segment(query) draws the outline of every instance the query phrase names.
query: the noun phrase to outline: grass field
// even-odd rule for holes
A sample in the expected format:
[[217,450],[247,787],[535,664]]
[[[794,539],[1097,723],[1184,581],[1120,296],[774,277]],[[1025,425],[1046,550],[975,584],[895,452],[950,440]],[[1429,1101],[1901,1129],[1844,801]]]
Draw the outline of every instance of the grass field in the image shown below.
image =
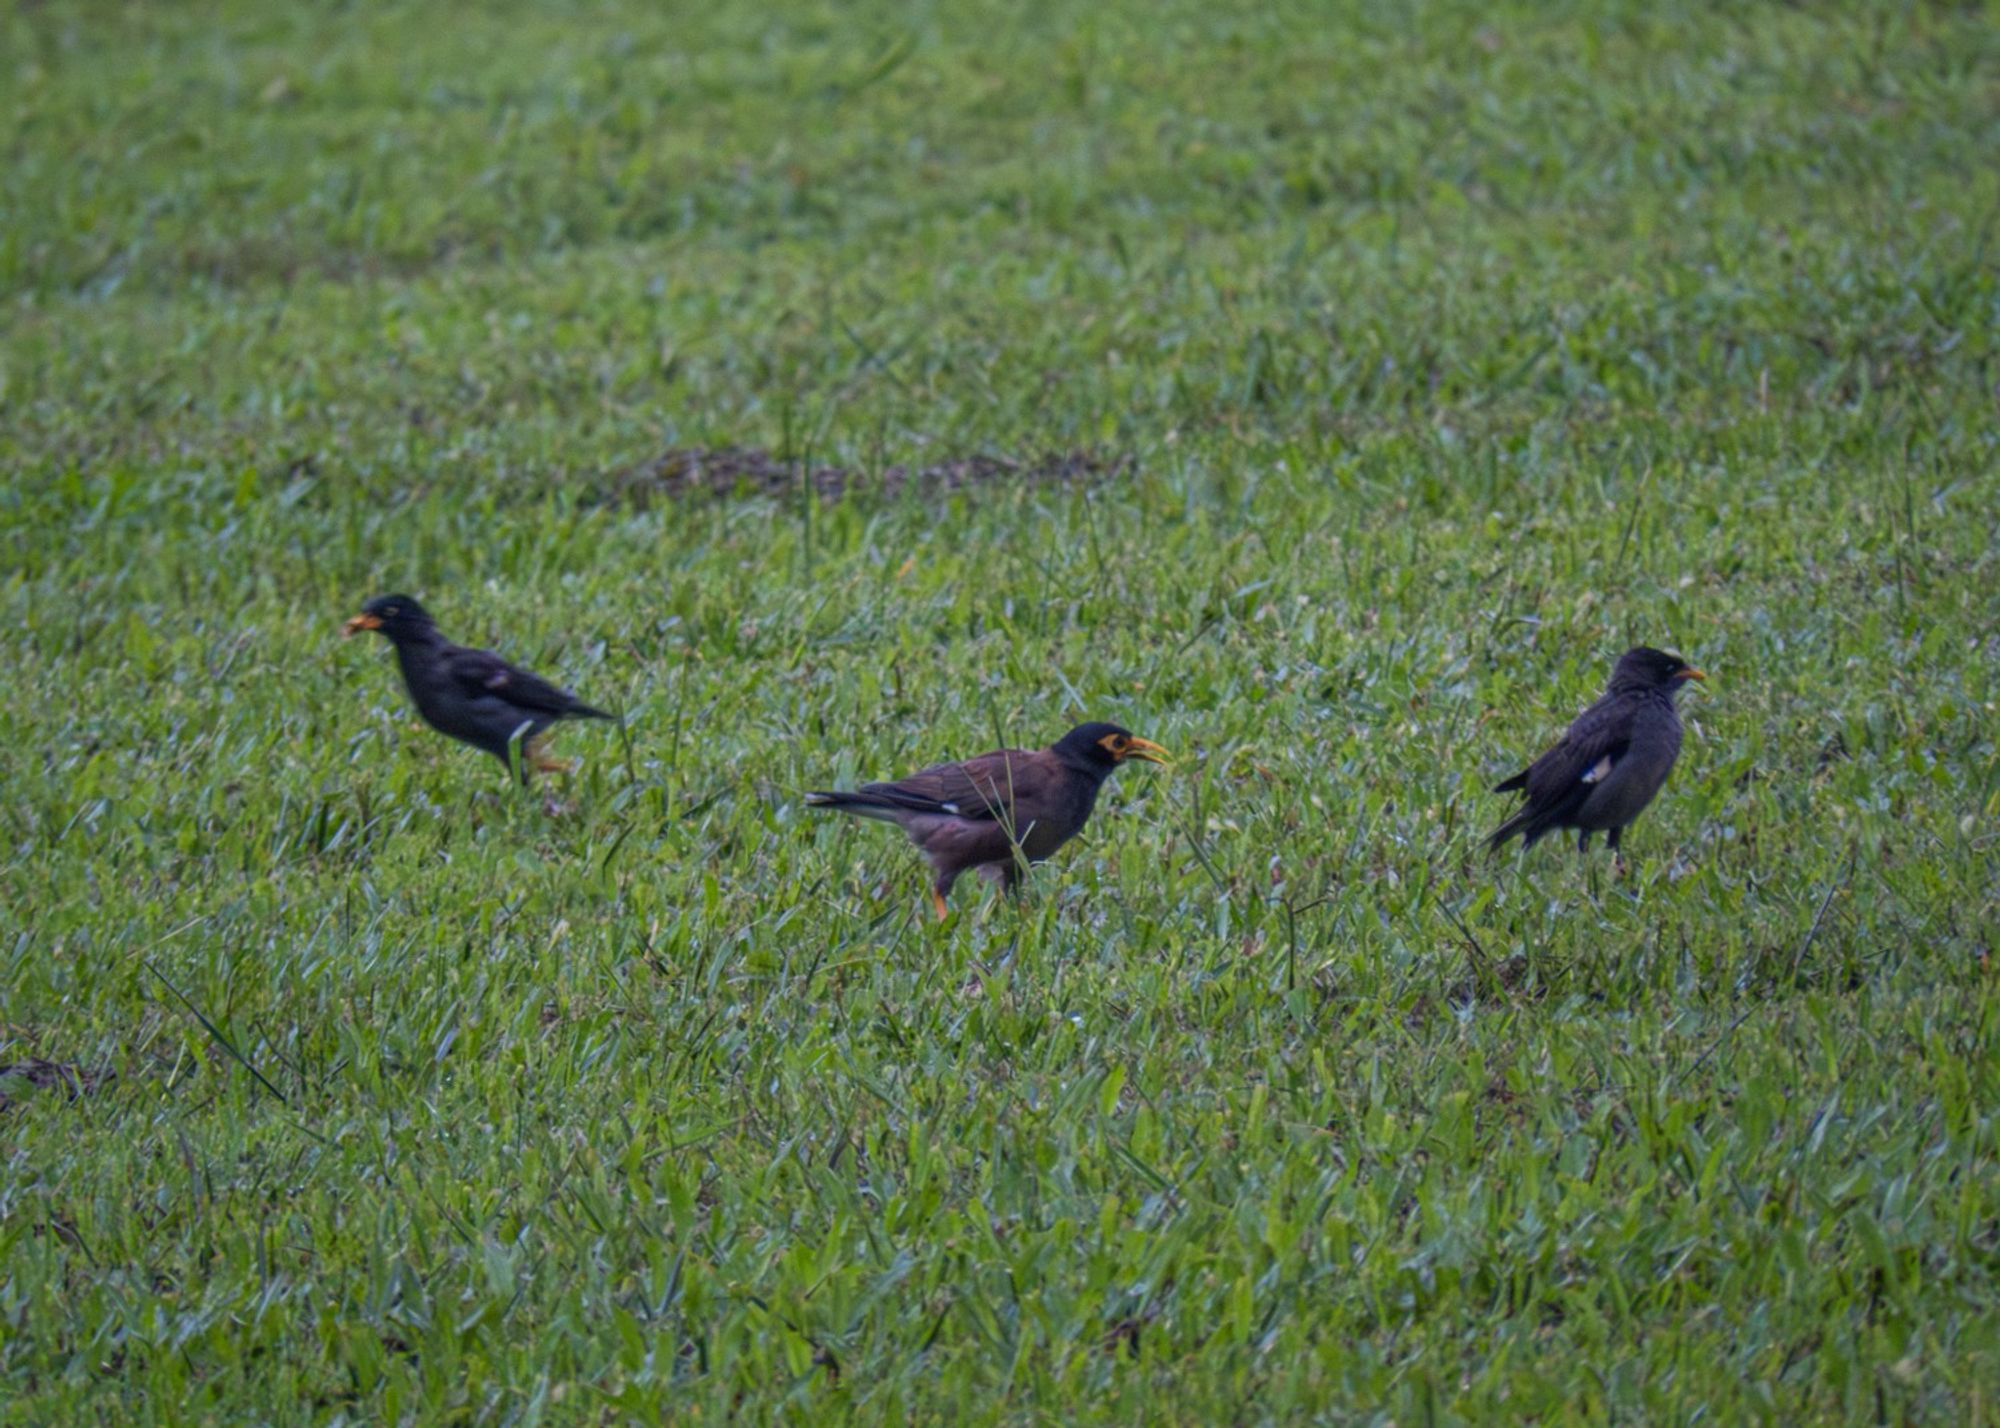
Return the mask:
[[[45,3],[0,14],[0,821],[0,1423],[1190,1422],[1993,1422],[2000,1414],[2000,763],[1999,26],[1992,5],[1032,3],[511,6]],[[924,915],[922,867],[893,831],[810,814],[800,794],[1006,743],[1045,744],[1087,712],[1168,744],[1178,766],[1122,772],[1089,827],[1010,907],[968,879],[947,924]],[[1488,792],[1597,693],[1619,649],[1670,644],[1709,670],[1673,782],[1628,838],[1632,877],[1556,843],[1489,861],[1479,839],[1511,806]],[[386,647],[338,637],[359,600],[390,589],[628,717],[565,731],[568,812],[511,791],[498,764],[415,726]],[[658,478],[688,448],[742,448],[848,476],[677,496]],[[952,488],[891,471],[985,461]]]

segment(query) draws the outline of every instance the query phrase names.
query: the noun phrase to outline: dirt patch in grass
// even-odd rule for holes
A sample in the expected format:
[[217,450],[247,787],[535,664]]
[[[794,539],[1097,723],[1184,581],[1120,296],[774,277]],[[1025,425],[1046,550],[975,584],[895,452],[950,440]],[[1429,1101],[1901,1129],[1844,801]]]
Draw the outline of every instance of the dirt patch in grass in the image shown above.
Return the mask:
[[30,1093],[59,1088],[71,1100],[92,1092],[116,1076],[108,1069],[92,1070],[78,1065],[37,1058],[28,1059],[0,1064],[0,1113],[5,1113]]
[[911,492],[938,496],[990,485],[1096,484],[1129,471],[1134,463],[1129,453],[1083,449],[1026,456],[977,455],[925,465],[896,464],[877,469],[808,464],[759,447],[680,447],[613,474],[606,484],[606,498],[642,506],[653,500],[795,494],[806,484],[822,498],[835,499],[854,489],[892,497]]

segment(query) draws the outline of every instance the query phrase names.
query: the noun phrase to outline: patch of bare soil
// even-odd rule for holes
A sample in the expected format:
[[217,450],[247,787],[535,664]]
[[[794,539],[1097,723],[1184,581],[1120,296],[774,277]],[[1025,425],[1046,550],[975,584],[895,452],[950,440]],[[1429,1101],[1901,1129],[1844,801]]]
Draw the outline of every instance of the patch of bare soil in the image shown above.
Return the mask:
[[822,498],[836,498],[857,487],[890,497],[913,491],[937,496],[997,484],[1096,484],[1128,471],[1133,463],[1130,454],[1077,450],[1021,457],[982,455],[918,466],[897,464],[873,472],[851,467],[806,464],[759,447],[680,447],[612,475],[606,492],[611,499],[642,506],[657,498],[776,496],[795,493],[806,483]]
[[29,1058],[21,1061],[0,1064],[0,1113],[6,1112],[31,1089],[37,1091],[60,1087],[71,1100],[89,1093],[116,1075],[108,1070],[93,1071],[77,1065],[38,1058]]

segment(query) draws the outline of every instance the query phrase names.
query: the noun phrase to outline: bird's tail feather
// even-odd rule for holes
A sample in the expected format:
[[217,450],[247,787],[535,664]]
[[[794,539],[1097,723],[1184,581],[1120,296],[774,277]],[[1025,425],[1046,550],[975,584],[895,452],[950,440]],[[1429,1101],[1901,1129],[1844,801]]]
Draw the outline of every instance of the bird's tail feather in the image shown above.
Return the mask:
[[616,721],[619,716],[579,702],[572,705],[566,712],[566,717]]
[[1517,834],[1523,835],[1527,844],[1531,845],[1540,834],[1537,811],[1531,808],[1523,808],[1504,822],[1489,835],[1486,841],[1490,852],[1497,853],[1503,848],[1507,841]]
[[806,806],[828,808],[864,817],[894,822],[901,810],[863,794],[834,791],[810,791],[805,794],[803,800]]
[[[1487,845],[1491,852],[1498,853],[1507,841],[1518,833],[1523,834],[1530,845],[1540,832],[1537,825],[1538,811],[1531,802],[1525,804],[1488,836]],[[1495,793],[1526,790],[1528,771],[1524,770],[1494,786]]]

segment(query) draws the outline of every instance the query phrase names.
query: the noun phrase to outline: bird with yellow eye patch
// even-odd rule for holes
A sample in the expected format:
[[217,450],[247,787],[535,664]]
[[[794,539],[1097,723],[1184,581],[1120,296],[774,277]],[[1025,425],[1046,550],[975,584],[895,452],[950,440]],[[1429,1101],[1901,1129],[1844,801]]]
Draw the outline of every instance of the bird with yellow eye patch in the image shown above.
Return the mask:
[[807,804],[897,824],[928,860],[933,872],[931,903],[940,921],[947,916],[947,897],[960,874],[972,869],[1010,892],[1018,885],[1022,863],[1044,861],[1085,826],[1104,781],[1125,761],[1170,762],[1161,746],[1108,722],[1091,722],[1077,726],[1051,747],[1039,750],[1002,749],[963,761],[932,766],[898,781],[867,784],[851,792],[811,792],[804,797]]

